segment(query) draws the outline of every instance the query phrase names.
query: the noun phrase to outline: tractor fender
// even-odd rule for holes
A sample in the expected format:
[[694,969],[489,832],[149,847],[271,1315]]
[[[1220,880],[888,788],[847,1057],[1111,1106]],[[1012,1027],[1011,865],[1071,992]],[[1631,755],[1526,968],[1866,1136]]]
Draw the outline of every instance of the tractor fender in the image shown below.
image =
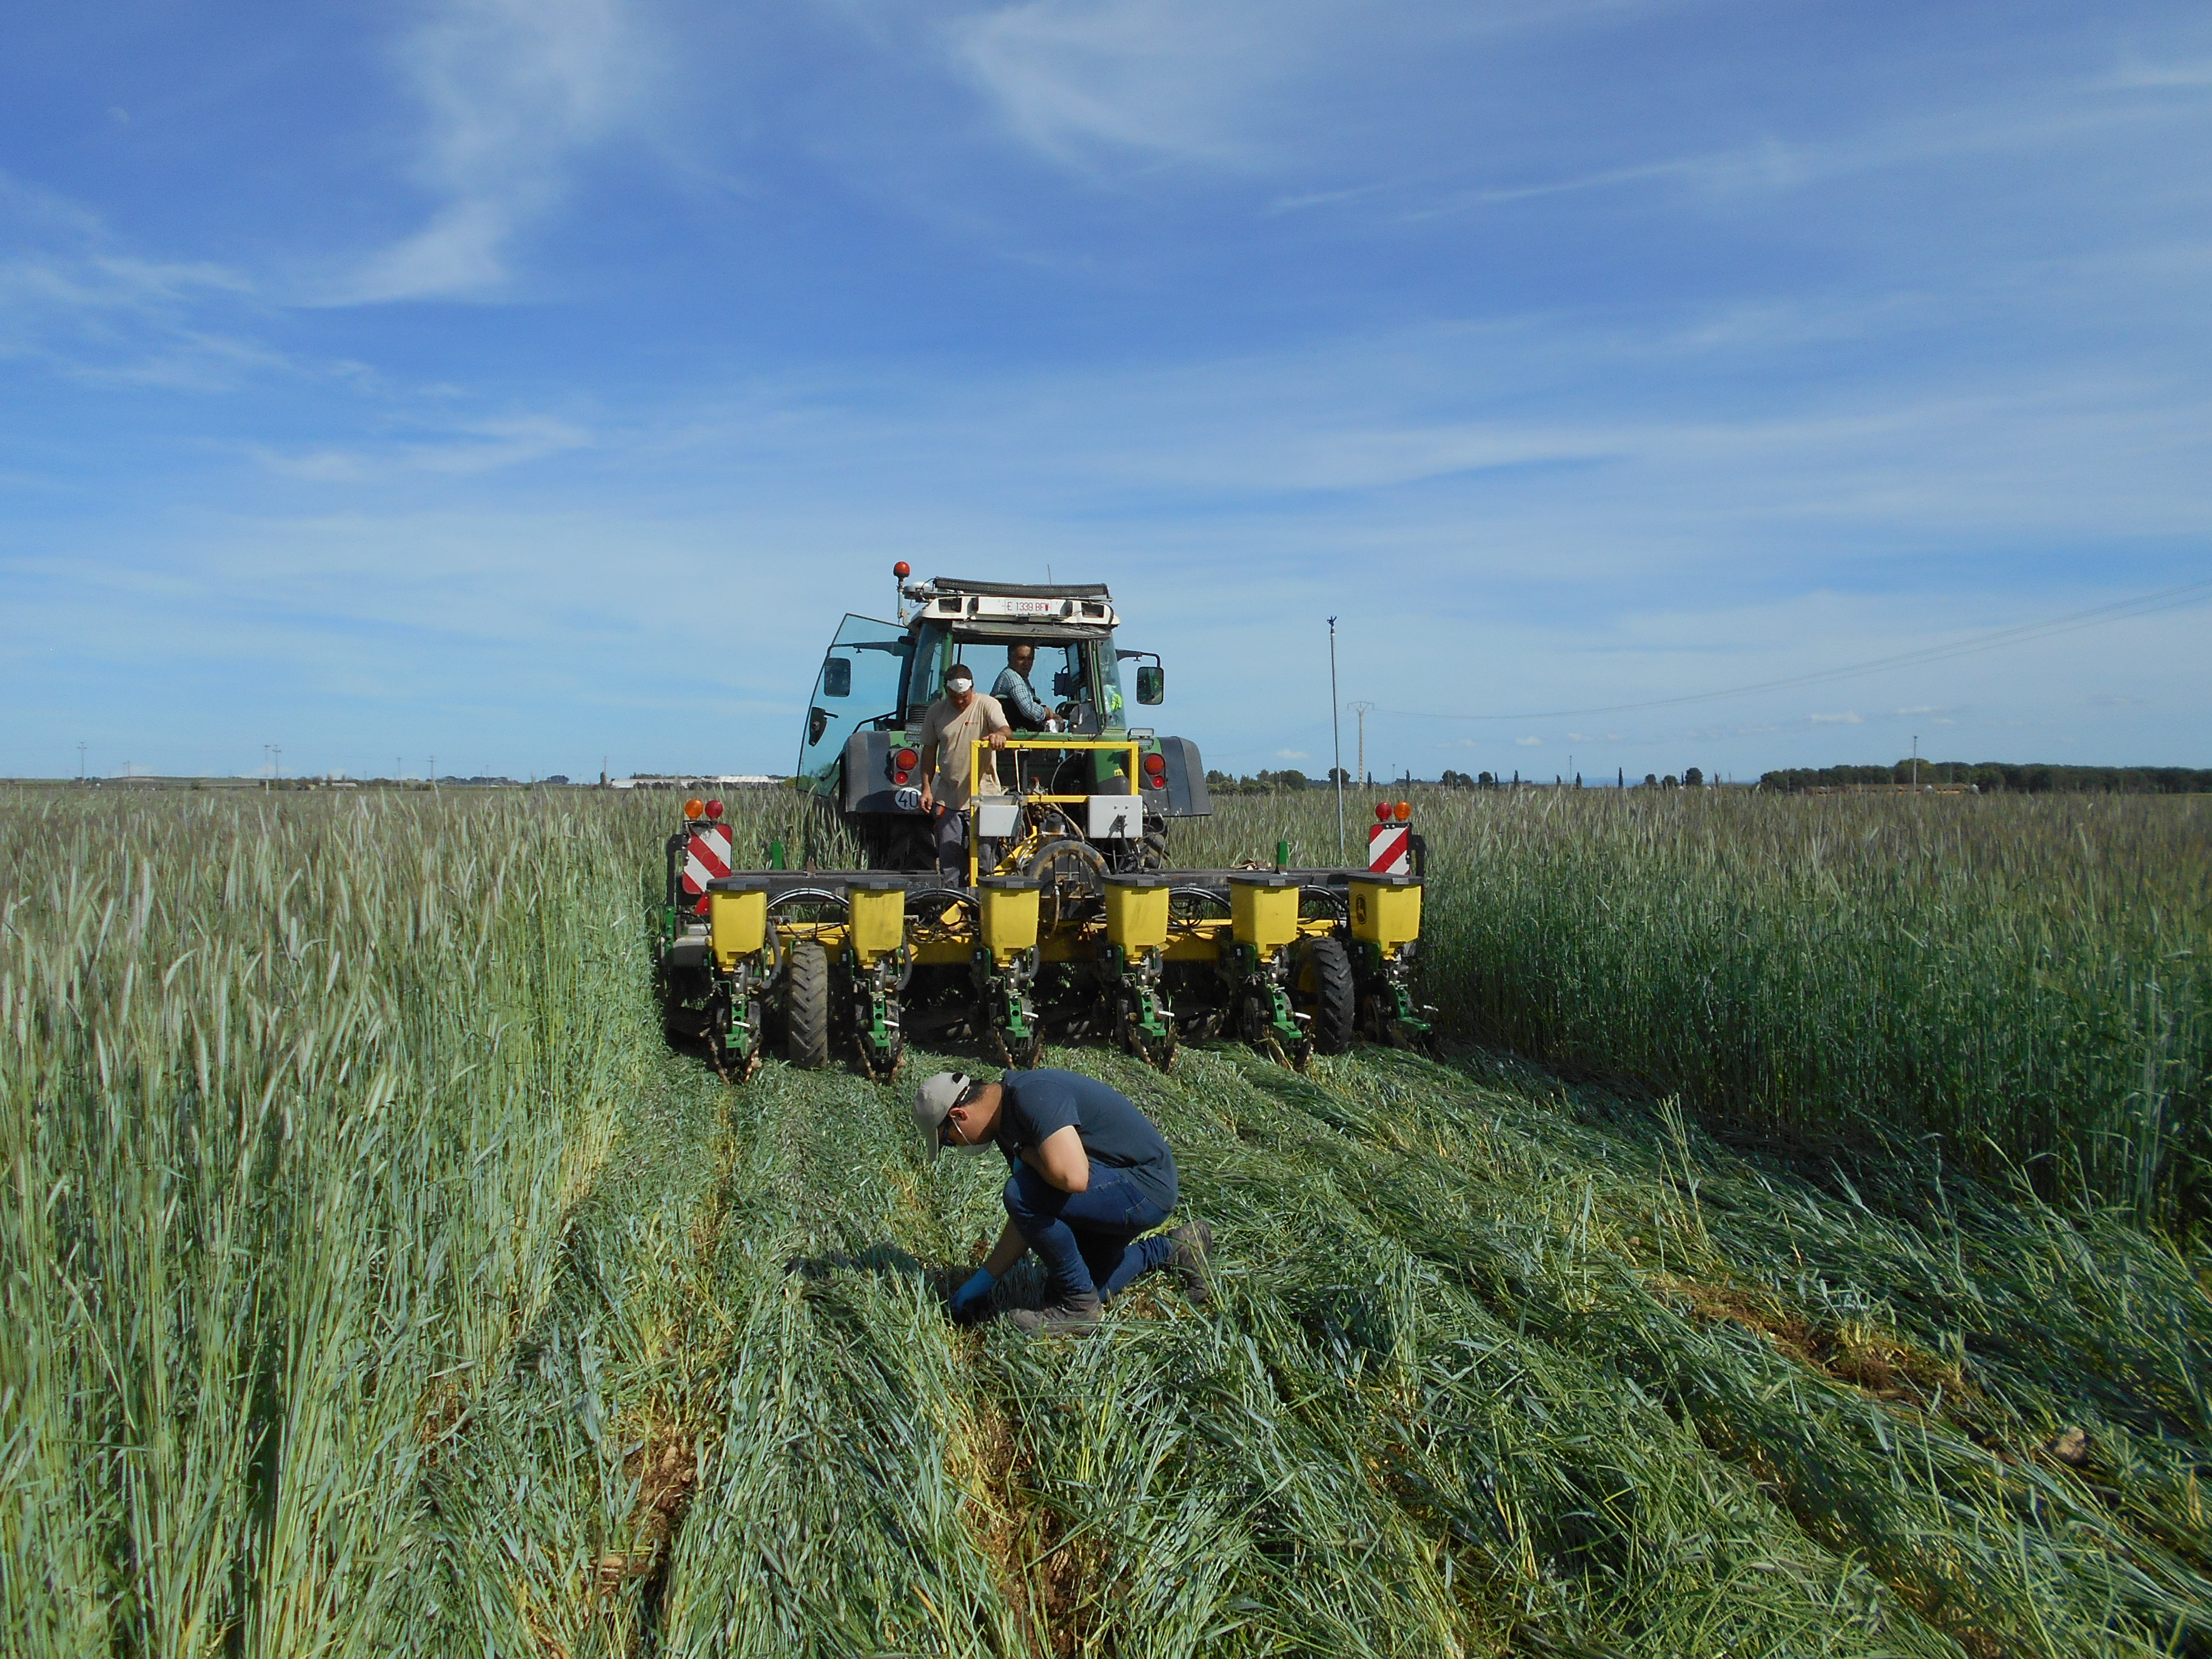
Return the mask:
[[[898,787],[893,782],[888,763],[894,747],[904,741],[902,734],[866,729],[854,732],[846,743],[840,763],[840,802],[846,813],[893,813],[913,817],[912,811],[900,807],[897,799]],[[917,777],[909,783],[918,786]]]
[[1147,809],[1166,817],[1210,816],[1212,808],[1205,774],[1197,745],[1188,738],[1165,736],[1158,740],[1159,750],[1166,763],[1165,788],[1144,790]]

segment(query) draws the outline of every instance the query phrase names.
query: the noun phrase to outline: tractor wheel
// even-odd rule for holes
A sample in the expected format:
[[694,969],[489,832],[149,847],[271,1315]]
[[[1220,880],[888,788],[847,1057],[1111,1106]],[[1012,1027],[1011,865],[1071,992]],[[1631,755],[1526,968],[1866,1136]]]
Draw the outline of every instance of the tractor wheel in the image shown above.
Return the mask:
[[988,1029],[988,1048],[999,1066],[1009,1070],[1028,1070],[1036,1068],[1042,1049],[1042,1035],[1034,1030],[1026,1039],[1018,1042],[994,1024]]
[[1042,883],[1045,888],[1040,900],[1040,926],[1047,931],[1078,919],[1092,901],[1103,896],[1105,861],[1102,854],[1087,842],[1067,838],[1047,842],[1030,857],[1023,873]]
[[1315,1047],[1324,1054],[1345,1053],[1352,1043],[1359,1009],[1352,964],[1342,941],[1332,937],[1321,937],[1312,941],[1300,980],[1300,991],[1313,999],[1313,1019],[1310,1028]]
[[1171,1070],[1178,1046],[1177,1030],[1171,1018],[1167,1020],[1164,1036],[1153,1037],[1144,1032],[1139,1024],[1138,1006],[1133,999],[1119,999],[1115,1011],[1116,1025],[1122,1046],[1127,1053],[1164,1073]]
[[829,962],[825,951],[818,942],[805,940],[793,945],[789,955],[785,1001],[786,1058],[793,1066],[811,1070],[826,1066],[830,1054],[830,997]]

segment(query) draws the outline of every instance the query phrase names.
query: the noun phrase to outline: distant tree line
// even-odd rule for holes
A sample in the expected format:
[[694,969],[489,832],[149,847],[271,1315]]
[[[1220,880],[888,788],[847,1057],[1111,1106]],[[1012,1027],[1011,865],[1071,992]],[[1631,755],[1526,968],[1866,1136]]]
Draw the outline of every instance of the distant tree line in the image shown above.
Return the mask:
[[1301,770],[1291,769],[1277,771],[1263,770],[1250,775],[1239,776],[1212,769],[1206,774],[1208,793],[1218,795],[1237,794],[1268,795],[1299,792],[1323,785],[1321,781],[1309,779]]
[[[1917,763],[1917,781],[1923,785],[1973,785],[1984,793],[2183,793],[2212,792],[2212,769],[2164,767],[2104,767],[2029,763],[1937,762],[1923,759]],[[1866,785],[1911,784],[1915,779],[1914,763],[1908,758],[1892,766],[1868,765],[1770,770],[1762,775],[1759,787],[1771,792]]]

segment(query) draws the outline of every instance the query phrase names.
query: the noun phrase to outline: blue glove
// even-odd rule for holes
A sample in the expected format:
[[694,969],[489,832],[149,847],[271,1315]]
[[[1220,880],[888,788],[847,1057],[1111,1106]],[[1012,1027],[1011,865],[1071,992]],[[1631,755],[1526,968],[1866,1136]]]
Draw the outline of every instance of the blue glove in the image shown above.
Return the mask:
[[981,1316],[988,1297],[997,1281],[994,1275],[987,1270],[979,1269],[953,1293],[950,1299],[949,1310],[955,1321],[969,1322]]

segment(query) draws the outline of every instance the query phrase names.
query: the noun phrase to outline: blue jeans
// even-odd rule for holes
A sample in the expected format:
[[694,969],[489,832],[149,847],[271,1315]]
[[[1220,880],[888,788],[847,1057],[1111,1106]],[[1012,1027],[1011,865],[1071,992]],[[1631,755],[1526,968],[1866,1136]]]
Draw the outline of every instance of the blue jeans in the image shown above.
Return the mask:
[[1082,1193],[1064,1193],[1026,1165],[1020,1166],[1005,1185],[1003,1200],[1012,1224],[1046,1265],[1050,1303],[1060,1304],[1079,1296],[1114,1296],[1139,1275],[1165,1262],[1175,1247],[1164,1236],[1139,1240],[1138,1236],[1158,1227],[1168,1215],[1122,1170],[1092,1163],[1089,1187]]

